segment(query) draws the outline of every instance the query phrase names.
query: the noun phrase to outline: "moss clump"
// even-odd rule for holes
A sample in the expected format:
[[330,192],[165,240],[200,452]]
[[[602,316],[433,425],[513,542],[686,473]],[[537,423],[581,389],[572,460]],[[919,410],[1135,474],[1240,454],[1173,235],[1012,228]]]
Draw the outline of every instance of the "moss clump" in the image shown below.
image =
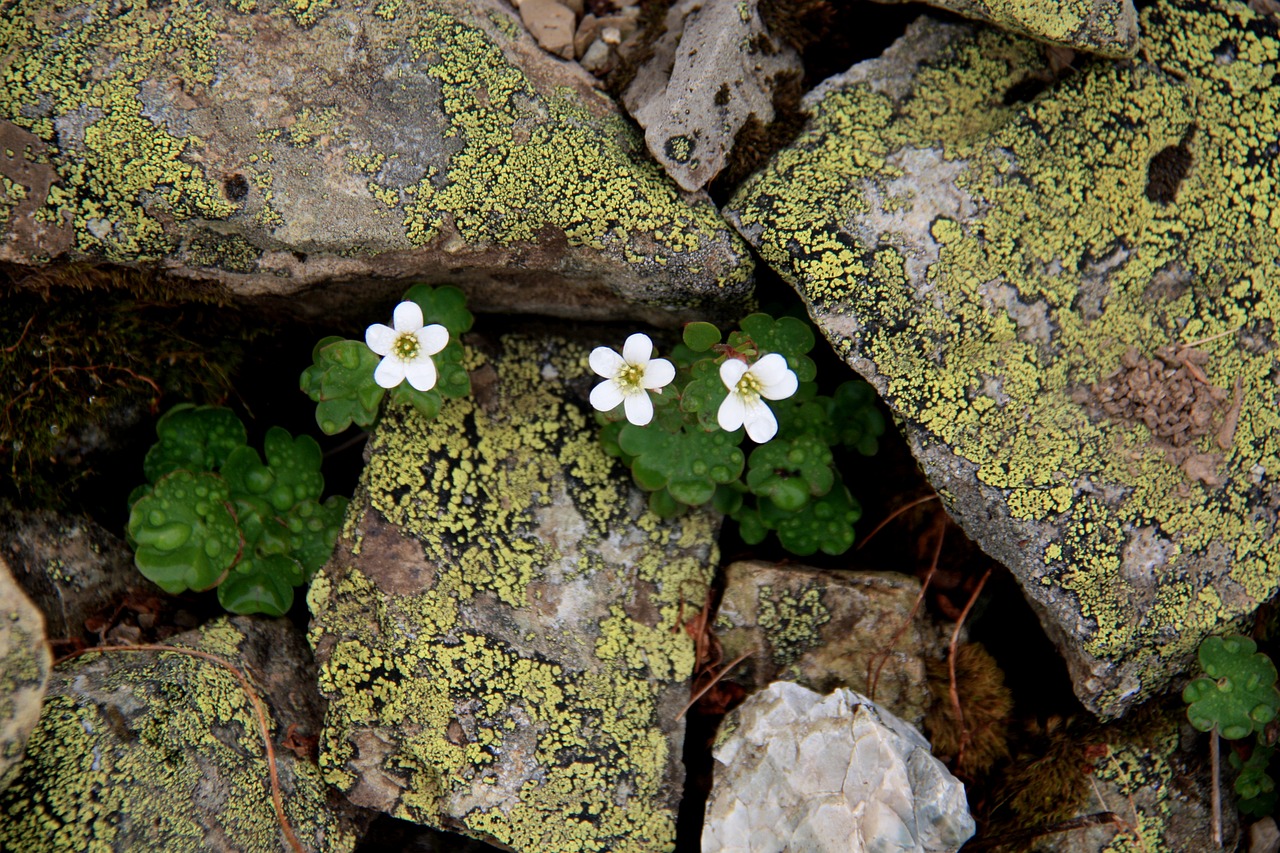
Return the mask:
[[996,763],[1009,757],[1009,724],[1013,706],[1013,695],[1004,682],[1004,675],[994,658],[979,643],[966,643],[956,649],[956,686],[963,719],[957,717],[950,695],[949,667],[945,660],[930,660],[927,667],[929,690],[933,698],[933,704],[927,714],[925,724],[935,755],[954,760],[954,771],[966,778],[984,774]]

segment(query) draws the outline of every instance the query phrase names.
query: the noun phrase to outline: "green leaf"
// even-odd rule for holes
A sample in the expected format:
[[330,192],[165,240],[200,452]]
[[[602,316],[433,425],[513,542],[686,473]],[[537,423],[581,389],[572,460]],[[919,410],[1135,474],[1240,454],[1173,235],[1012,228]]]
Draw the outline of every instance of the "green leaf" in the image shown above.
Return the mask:
[[714,494],[716,485],[735,481],[743,471],[744,457],[737,444],[741,439],[741,430],[730,434],[720,430],[710,433],[689,425],[675,434],[651,426],[642,428],[626,423],[618,433],[618,443],[621,450],[633,457],[632,472],[638,485],[649,492],[667,488],[675,500],[691,505],[698,505],[709,501]]
[[299,573],[295,562],[283,555],[272,555],[237,567],[218,588],[219,603],[229,612],[241,614],[263,614],[271,616],[281,616],[287,613],[292,605],[294,596],[293,581]]
[[428,420],[434,419],[438,414],[443,402],[440,393],[434,389],[425,392],[417,390],[405,381],[390,391],[393,400],[410,404],[423,417]]
[[693,363],[690,369],[688,381],[681,394],[680,405],[682,411],[696,415],[698,423],[704,430],[718,430],[717,414],[720,406],[728,395],[728,389],[720,377],[718,364],[714,358],[706,357]]
[[229,506],[230,496],[226,482],[218,475],[178,470],[160,479],[150,491],[135,502],[130,513],[128,532],[130,540],[136,544],[135,564],[143,575],[171,594],[210,588],[236,559],[240,546],[240,537],[236,521]]
[[732,333],[729,338],[729,346],[748,355],[752,363],[766,353],[775,352],[783,355],[800,382],[813,381],[816,376],[816,365],[806,354],[814,347],[816,340],[810,324],[793,317],[783,317],[776,320],[768,314],[755,313],[741,320],[741,333]]
[[1209,636],[1200,645],[1199,658],[1206,677],[1195,679],[1184,688],[1183,698],[1188,704],[1187,715],[1193,726],[1203,732],[1216,728],[1227,739],[1240,739],[1260,730],[1275,718],[1280,710],[1280,691],[1276,690],[1277,669],[1268,656],[1256,652],[1256,642],[1239,634],[1224,637]]
[[380,358],[362,342],[329,337],[322,340],[313,351],[314,364],[303,372],[299,386],[317,405],[316,417],[318,426],[327,434],[336,434],[346,429],[353,423],[363,427],[370,426],[376,418],[385,390],[376,384],[373,375]]
[[818,497],[830,491],[836,479],[831,450],[822,440],[812,435],[800,435],[791,439],[776,439],[755,449],[750,456],[746,484],[753,494],[770,498],[781,510],[797,511],[807,504],[811,497]]
[[178,404],[157,421],[156,430],[159,440],[149,451],[144,461],[144,472],[149,482],[155,483],[163,476],[180,469],[196,472],[211,471],[220,467],[233,450],[245,444],[246,436],[244,425],[230,409],[208,406],[197,407],[190,404]]
[[854,525],[861,515],[861,509],[843,483],[837,483],[827,494],[814,500],[798,511],[787,511],[765,496],[758,499],[759,521],[765,527],[776,531],[780,544],[789,551],[800,556],[807,556],[819,551],[833,555],[842,554],[852,546],[854,539]]
[[842,383],[837,389],[830,402],[831,421],[837,428],[836,441],[845,446],[853,448],[865,456],[873,455],[878,448],[878,438],[885,432],[884,418],[876,404],[877,399],[873,386],[861,380],[850,380]]
[[688,323],[684,327],[682,337],[685,345],[694,352],[706,352],[722,340],[721,331],[713,324],[701,321]]
[[322,504],[314,501],[306,501],[298,504],[282,519],[288,531],[289,554],[301,565],[307,581],[328,561],[340,533],[349,501],[344,497],[332,496]]
[[449,331],[451,342],[470,330],[475,319],[466,306],[466,295],[458,288],[451,286],[433,287],[423,284],[418,284],[411,287],[403,296],[403,301],[414,301],[421,307],[425,324],[439,323]]
[[648,506],[651,512],[661,518],[673,518],[685,511],[686,506],[680,503],[665,489],[660,489],[649,494]]

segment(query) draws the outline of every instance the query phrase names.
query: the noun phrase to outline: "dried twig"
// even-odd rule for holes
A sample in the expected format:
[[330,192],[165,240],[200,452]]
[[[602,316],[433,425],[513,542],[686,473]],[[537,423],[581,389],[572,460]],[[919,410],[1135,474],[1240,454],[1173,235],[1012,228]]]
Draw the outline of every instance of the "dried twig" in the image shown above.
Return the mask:
[[306,853],[291,827],[284,812],[282,796],[279,781],[275,753],[263,704],[244,673],[229,661],[206,652],[181,647],[141,644],[88,648],[73,652],[57,660],[56,665],[87,654],[118,652],[165,652],[181,654],[211,662],[226,669],[234,676],[254,708],[265,747],[268,764],[273,801],[278,821],[294,853]]
[[912,623],[924,599],[930,584],[937,570],[945,534],[945,525],[938,529],[938,537],[929,569],[922,582],[920,591],[906,619],[879,656],[879,662],[872,673],[874,657],[868,660],[868,697],[874,702],[880,675],[890,656],[893,649]]
[[908,503],[891,513],[871,530],[862,540],[857,546],[857,550],[861,548],[882,529],[893,520],[910,509],[927,502],[938,499],[938,494],[931,494]]
[[705,685],[697,691],[674,718],[679,721],[692,707],[734,667],[757,651],[753,649],[745,651],[727,664]]

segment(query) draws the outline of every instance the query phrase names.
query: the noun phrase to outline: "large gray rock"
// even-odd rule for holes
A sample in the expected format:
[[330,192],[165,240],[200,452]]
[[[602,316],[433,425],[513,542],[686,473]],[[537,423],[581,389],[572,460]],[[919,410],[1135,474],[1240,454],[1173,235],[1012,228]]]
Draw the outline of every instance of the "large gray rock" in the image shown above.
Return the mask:
[[776,681],[790,681],[824,694],[841,686],[871,697],[880,706],[918,727],[932,702],[926,679],[927,662],[946,655],[939,630],[926,613],[912,615],[921,591],[917,579],[896,573],[837,571],[798,566],[780,566],[757,561],[737,561],[725,568],[724,588],[713,627],[727,661],[751,652],[727,677],[756,691]]
[[797,51],[772,37],[761,17],[757,4],[748,0],[681,0],[667,11],[663,33],[624,94],[623,101],[633,117],[645,130],[645,139],[651,153],[683,189],[692,191],[704,187],[723,169],[740,130],[750,122],[761,129],[774,119],[773,95],[780,87],[797,84],[804,71]]
[[658,851],[672,849],[683,777],[683,722],[675,718],[687,700],[696,651],[680,620],[703,603],[716,561],[717,516],[705,509],[665,522],[652,515],[626,468],[603,453],[586,398],[598,378],[587,368],[588,346],[548,335],[521,334],[490,344],[472,340],[472,397],[449,401],[432,422],[403,407],[389,410],[375,433],[363,477],[334,557],[311,586],[312,636],[328,708],[320,755],[326,778],[357,804],[522,851]]
[[31,0],[6,7],[5,49],[0,64],[0,261],[36,266],[53,257],[152,265],[189,282],[219,285],[239,297],[271,297],[297,312],[319,317],[362,300],[391,298],[410,279],[445,280],[469,288],[479,310],[542,312],[582,318],[637,316],[670,323],[662,307],[732,314],[749,295],[751,264],[745,248],[705,195],[682,196],[643,152],[643,143],[583,70],[548,57],[523,30],[517,12],[499,0],[357,3],[216,0],[123,8],[96,1],[66,9]]
[[1077,694],[1089,709],[1109,718],[1162,690],[1188,665],[1203,637],[1230,629],[1280,588],[1280,393],[1275,362],[1280,340],[1280,219],[1272,203],[1279,179],[1280,91],[1272,82],[1280,50],[1276,24],[1233,2],[1164,1],[1144,11],[1145,55],[1133,63],[1090,62],[1055,84],[1036,43],[986,29],[919,21],[881,58],[859,64],[812,95],[809,129],[731,201],[732,216],[761,252],[804,296],[816,321],[849,364],[874,384],[896,415],[925,472],[967,534],[1012,569],[1068,662]]
[[976,831],[962,786],[930,752],[928,742],[908,724],[856,693],[842,689],[825,696],[788,682],[778,682],[748,699],[728,717],[714,755],[717,766],[702,836],[703,853],[778,853],[801,850],[816,853],[938,853],[958,850]]
[[51,667],[51,654],[45,638],[43,617],[11,576],[4,558],[0,555],[0,790],[4,789],[17,777],[26,744],[39,719]]
[[[240,853],[291,850],[274,808],[264,744],[254,705],[232,672],[214,661],[176,652],[107,651],[65,662],[54,672],[38,727],[32,735],[19,779],[0,794],[0,849],[19,851],[86,850],[117,851],[222,851]],[[272,732],[283,810],[292,831],[308,850],[351,851],[358,829],[353,807],[328,793],[315,763],[286,749],[285,742],[300,744],[319,729],[319,702],[314,690],[315,670],[303,639],[287,621],[232,617],[175,638],[168,644],[215,656],[237,667],[260,694]]]
[[[1137,14],[1132,0],[1002,0],[927,0],[930,5],[1057,46],[1109,57],[1130,57],[1138,50],[1140,35]],[[878,2],[906,2],[906,0],[878,0]]]

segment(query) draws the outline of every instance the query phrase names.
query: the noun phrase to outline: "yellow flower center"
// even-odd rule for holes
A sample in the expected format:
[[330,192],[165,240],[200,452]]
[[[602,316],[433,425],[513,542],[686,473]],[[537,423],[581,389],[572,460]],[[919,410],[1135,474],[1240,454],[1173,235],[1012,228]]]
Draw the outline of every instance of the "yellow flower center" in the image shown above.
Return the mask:
[[625,389],[639,389],[643,380],[645,371],[642,366],[632,364],[628,364],[621,369],[617,375],[616,380],[619,385]]
[[416,334],[405,332],[398,335],[393,345],[392,350],[393,354],[399,359],[403,361],[411,361],[416,358],[420,350],[420,343]]
[[762,387],[760,382],[752,373],[746,372],[740,379],[737,384],[736,393],[745,400],[751,400],[759,397]]

